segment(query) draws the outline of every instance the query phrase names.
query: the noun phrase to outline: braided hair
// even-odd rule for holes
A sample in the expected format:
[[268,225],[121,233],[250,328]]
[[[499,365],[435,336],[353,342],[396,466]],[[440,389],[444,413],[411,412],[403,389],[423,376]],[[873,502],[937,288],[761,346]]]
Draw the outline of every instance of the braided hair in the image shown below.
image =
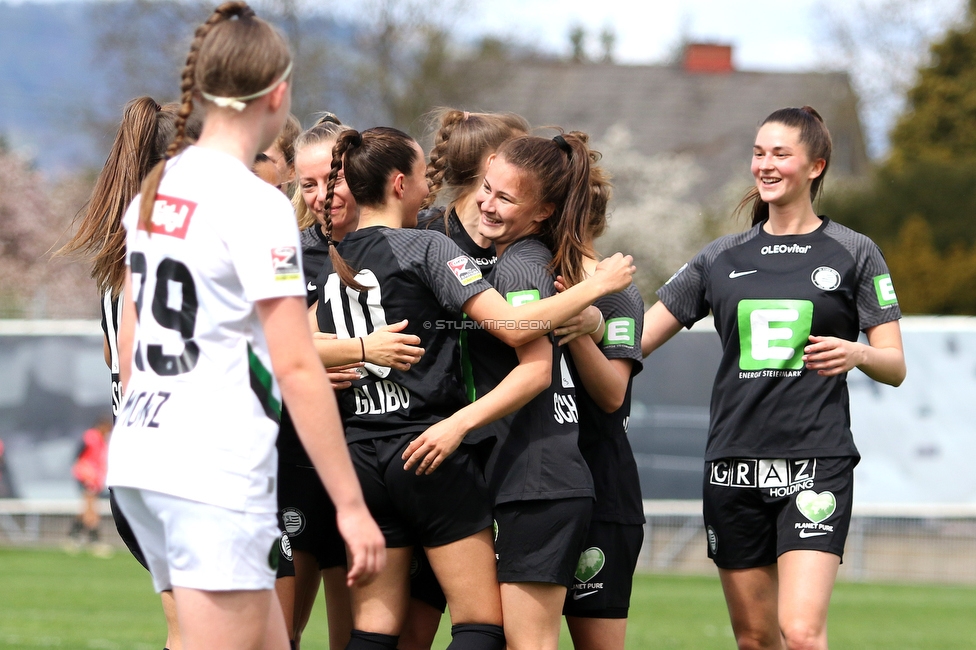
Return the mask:
[[[439,126],[433,136],[433,143],[426,172],[429,193],[421,208],[426,208],[433,205],[439,193],[446,187],[453,192],[450,200],[454,201],[476,189],[480,181],[483,162],[491,154],[507,139],[529,133],[530,127],[525,119],[515,113],[471,113],[453,109],[443,109],[439,114]],[[445,225],[448,218],[449,211],[445,211]]]
[[291,54],[283,37],[270,25],[257,17],[252,9],[244,2],[226,2],[217,7],[207,20],[197,28],[181,76],[181,102],[175,125],[176,134],[161,160],[148,174],[142,184],[139,220],[140,227],[151,233],[152,214],[159,185],[164,174],[166,162],[186,147],[186,124],[193,110],[193,98],[196,91],[231,97],[248,95],[264,89],[287,70],[291,62]]
[[357,204],[364,207],[378,207],[386,202],[386,183],[395,172],[410,174],[418,156],[414,139],[400,130],[388,127],[375,127],[362,132],[347,130],[340,134],[333,149],[331,170],[327,183],[327,193],[323,208],[325,223],[325,232],[329,242],[329,252],[333,265],[343,284],[360,291],[366,289],[355,280],[355,273],[338,253],[332,240],[332,229],[331,210],[338,173],[344,170],[346,183]]

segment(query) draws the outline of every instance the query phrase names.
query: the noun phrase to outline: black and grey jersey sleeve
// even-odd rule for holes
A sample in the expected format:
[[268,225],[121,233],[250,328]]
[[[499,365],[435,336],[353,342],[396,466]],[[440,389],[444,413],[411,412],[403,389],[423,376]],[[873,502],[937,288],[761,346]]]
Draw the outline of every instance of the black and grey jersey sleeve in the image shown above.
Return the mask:
[[641,341],[644,311],[643,300],[635,285],[632,284],[622,292],[602,297],[594,303],[602,312],[605,322],[605,333],[599,347],[608,359],[629,359],[635,361],[632,374],[636,375],[642,368],[643,357],[641,350]]
[[709,244],[690,261],[679,269],[657,292],[658,297],[681,324],[689,328],[696,322],[707,316],[711,308],[707,298],[707,290],[711,268],[715,261],[723,252],[756,236],[759,226],[743,233],[722,237]]
[[870,238],[832,221],[825,227],[825,234],[841,244],[855,259],[857,277],[856,298],[859,326],[862,331],[880,324],[900,319],[902,315],[900,309],[886,262],[880,249]]
[[319,226],[315,224],[299,232],[300,243],[303,250],[311,248],[315,246],[324,244],[324,239],[321,234]]
[[456,244],[440,232],[432,230],[401,230],[404,241],[397,254],[400,259],[417,269],[423,281],[432,291],[443,308],[451,312],[460,313],[465,302],[474,296],[490,288],[490,284],[483,279],[481,271],[473,260],[462,252]]
[[554,278],[549,269],[548,265],[552,257],[550,252],[542,242],[536,239],[528,238],[514,243],[499,260],[494,271],[493,284],[502,296],[511,304],[515,306],[555,295]]

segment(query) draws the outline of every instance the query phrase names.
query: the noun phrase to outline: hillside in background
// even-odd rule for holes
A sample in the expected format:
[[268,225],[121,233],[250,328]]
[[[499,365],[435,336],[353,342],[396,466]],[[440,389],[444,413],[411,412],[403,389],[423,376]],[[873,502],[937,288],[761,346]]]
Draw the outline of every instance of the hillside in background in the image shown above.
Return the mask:
[[[14,5],[0,3],[0,133],[15,150],[25,154],[45,170],[61,172],[99,163],[110,143],[97,144],[87,123],[92,110],[108,102],[107,71],[97,65],[97,29],[89,17],[89,7],[84,3],[36,4],[30,3]],[[121,111],[121,106],[105,107]]]
[[[179,73],[194,28],[213,7],[203,0],[143,2],[78,2],[10,4],[0,0],[0,135],[16,153],[33,161],[43,171],[56,174],[100,167],[108,151],[125,101],[145,93],[162,102],[178,99]],[[289,35],[300,63],[296,68],[296,89],[292,107],[305,119],[312,112],[327,109],[340,114],[349,114],[346,79],[336,79],[334,70],[352,67],[337,65],[331,53],[350,46],[353,30],[322,15],[305,15],[296,29],[294,16],[272,14],[267,17]]]

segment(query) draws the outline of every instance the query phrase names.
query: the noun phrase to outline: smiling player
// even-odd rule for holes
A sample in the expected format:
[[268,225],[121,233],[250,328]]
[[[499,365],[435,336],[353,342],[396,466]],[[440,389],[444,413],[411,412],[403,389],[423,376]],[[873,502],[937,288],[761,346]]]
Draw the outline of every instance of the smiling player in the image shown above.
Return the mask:
[[[642,351],[647,356],[684,326],[689,327],[712,311],[724,352],[713,390],[704,477],[704,513],[710,556],[718,567],[739,648],[827,648],[826,612],[850,523],[853,470],[859,459],[851,431],[846,374],[855,367],[877,381],[898,386],[906,374],[898,319],[902,317],[883,256],[871,239],[816,214],[813,205],[830,162],[831,138],[819,114],[810,107],[780,109],[765,119],[756,137],[751,165],[755,184],[739,206],[752,205],[752,229],[721,238],[707,246],[658,291],[660,300],[645,314]],[[857,341],[860,330],[867,334],[867,344]]]

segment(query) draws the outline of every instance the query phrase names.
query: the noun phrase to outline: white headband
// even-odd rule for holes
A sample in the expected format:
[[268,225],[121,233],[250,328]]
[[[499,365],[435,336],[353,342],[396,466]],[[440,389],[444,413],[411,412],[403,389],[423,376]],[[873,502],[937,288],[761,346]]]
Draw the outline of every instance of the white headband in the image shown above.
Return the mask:
[[271,92],[288,77],[292,70],[293,62],[289,62],[285,70],[279,78],[266,88],[250,95],[239,97],[225,97],[215,96],[205,92],[201,91],[201,96],[206,100],[211,101],[219,107],[226,108],[228,107],[240,112],[246,108],[246,102],[263,96]]

